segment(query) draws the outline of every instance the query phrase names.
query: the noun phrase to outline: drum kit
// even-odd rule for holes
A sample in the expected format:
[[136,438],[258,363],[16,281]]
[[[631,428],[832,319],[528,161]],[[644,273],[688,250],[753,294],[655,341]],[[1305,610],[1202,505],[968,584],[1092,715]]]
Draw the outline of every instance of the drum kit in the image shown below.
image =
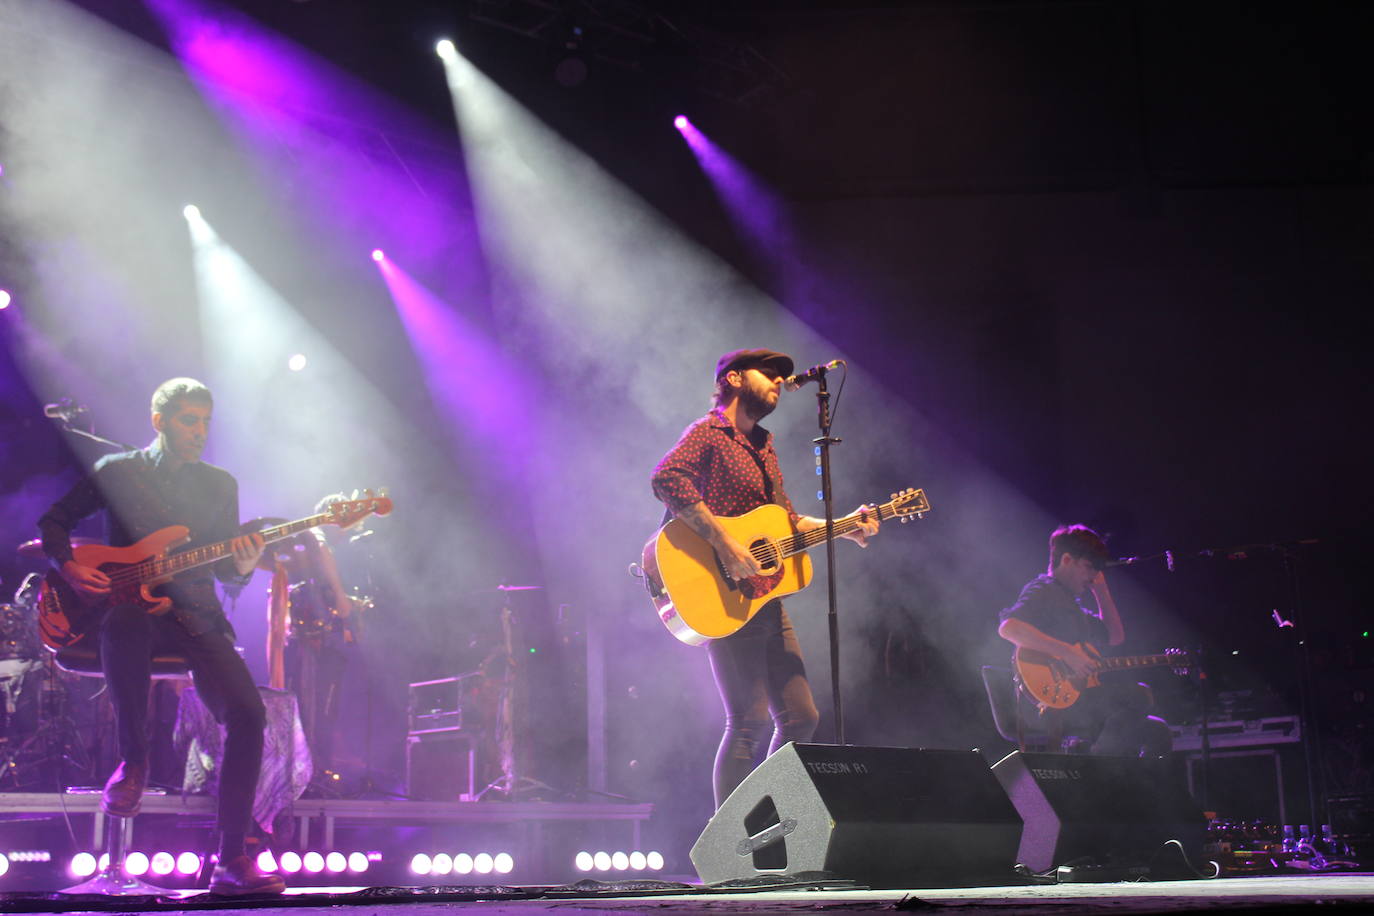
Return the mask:
[[[38,632],[38,604],[42,575],[31,571],[23,580],[10,602],[0,604],[0,788],[34,788],[54,771],[52,765],[63,760],[80,769],[88,768],[87,753],[77,737],[77,729],[69,715],[68,691],[73,677],[58,667],[43,646]],[[17,550],[21,558],[45,565],[47,561],[39,539],[23,542]],[[73,546],[96,542],[92,539],[73,537]]]

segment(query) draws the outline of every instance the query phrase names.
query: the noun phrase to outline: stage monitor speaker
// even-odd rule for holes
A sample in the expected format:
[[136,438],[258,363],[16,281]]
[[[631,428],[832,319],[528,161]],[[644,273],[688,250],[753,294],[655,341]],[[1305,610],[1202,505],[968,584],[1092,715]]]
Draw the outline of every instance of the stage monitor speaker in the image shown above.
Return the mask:
[[1000,760],[991,769],[1025,822],[1016,860],[1038,873],[1075,860],[1089,858],[1101,863],[1134,861],[1144,865],[1171,839],[1179,841],[1190,860],[1196,860],[1202,849],[1206,825],[1205,817],[1189,794],[1181,772],[1165,758],[1136,758],[1016,752]]
[[708,883],[819,870],[872,887],[913,887],[1003,883],[1012,877],[1021,819],[978,752],[789,743],[767,758],[731,794],[709,822],[691,851],[691,859],[702,881]]

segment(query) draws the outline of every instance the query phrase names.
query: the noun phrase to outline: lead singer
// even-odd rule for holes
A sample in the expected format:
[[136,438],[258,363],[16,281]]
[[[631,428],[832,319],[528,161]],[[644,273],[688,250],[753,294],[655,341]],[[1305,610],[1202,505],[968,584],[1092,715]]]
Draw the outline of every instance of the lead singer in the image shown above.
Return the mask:
[[[724,354],[716,364],[713,409],[692,424],[656,467],[652,477],[653,493],[676,515],[713,546],[730,578],[741,579],[762,574],[760,563],[716,521],[718,516],[736,516],[772,502],[786,509],[797,532],[824,527],[824,520],[796,514],[786,493],[771,433],[758,423],[777,407],[784,380],[794,372],[791,357],[768,349],[741,349]],[[717,809],[755,766],[760,743],[772,719],[771,753],[789,741],[809,741],[818,725],[818,713],[806,674],[799,643],[780,599],[768,603],[735,634],[708,642],[707,651],[726,715],[725,730],[715,759],[713,786]],[[844,535],[864,546],[880,525],[875,513],[856,530]]]

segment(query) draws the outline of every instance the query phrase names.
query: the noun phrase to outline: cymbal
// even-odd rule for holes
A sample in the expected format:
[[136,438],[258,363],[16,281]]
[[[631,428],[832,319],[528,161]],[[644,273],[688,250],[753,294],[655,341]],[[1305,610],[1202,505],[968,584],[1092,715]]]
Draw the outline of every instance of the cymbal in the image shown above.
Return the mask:
[[[46,559],[46,555],[43,551],[41,539],[33,539],[18,546],[17,552],[20,556],[31,559],[42,560]],[[70,538],[73,547],[83,546],[103,543],[97,539],[80,536],[75,536]]]
[[541,590],[545,587],[536,585],[507,585],[503,584],[492,588],[487,588],[471,590],[467,593],[472,595],[495,594],[517,591]]

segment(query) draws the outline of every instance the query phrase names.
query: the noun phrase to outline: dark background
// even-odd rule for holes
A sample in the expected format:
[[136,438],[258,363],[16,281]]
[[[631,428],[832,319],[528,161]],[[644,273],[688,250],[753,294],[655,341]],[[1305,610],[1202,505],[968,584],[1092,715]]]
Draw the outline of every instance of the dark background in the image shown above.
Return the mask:
[[[1312,655],[1314,710],[1326,757],[1320,782],[1333,791],[1371,791],[1368,691],[1374,622],[1361,577],[1369,550],[1369,308],[1374,299],[1374,166],[1365,53],[1374,7],[1359,3],[1103,2],[804,4],[565,4],[563,15],[541,16],[531,3],[256,1],[233,5],[446,126],[453,107],[428,58],[434,39],[449,34],[492,78],[710,250],[716,252],[907,400],[957,450],[971,455],[1059,522],[1082,521],[1110,534],[1119,555],[1177,554],[1173,573],[1158,560],[1113,573],[1135,652],[1204,645],[1214,658],[1215,683],[1253,716],[1298,712],[1299,640]],[[1004,661],[991,606],[982,617],[943,614],[927,595],[889,595],[900,611],[867,623],[859,613],[848,637],[867,666],[864,688],[847,696],[851,742],[997,747],[973,662]],[[808,273],[768,258],[735,229],[668,119],[681,111],[786,197]],[[686,820],[698,809],[716,724],[687,715],[681,725],[700,730],[700,754],[648,775],[632,762],[657,738],[639,729],[612,728],[609,788],[673,806],[674,785],[689,784]],[[16,493],[70,459],[32,400],[18,394],[4,403],[0,485]],[[956,574],[994,583],[1005,604],[1041,566],[1047,529],[1010,532],[1024,559],[980,566],[978,542],[943,543],[940,527],[924,528],[920,540],[960,556]],[[683,686],[661,680],[653,657],[614,653],[609,678],[613,718],[648,695],[670,704]],[[1196,686],[1161,672],[1151,678],[1171,721],[1196,716]],[[157,45],[164,39],[136,3],[81,4]],[[818,694],[827,693],[821,615],[812,614],[808,650]],[[903,456],[841,452],[836,463],[900,468]],[[906,549],[895,534],[874,544],[867,561],[880,569]],[[554,68],[576,54],[589,68],[580,86],[560,85]],[[922,480],[942,514],[961,511],[943,492],[938,465]],[[15,239],[0,240],[9,277],[24,277]],[[24,380],[7,358],[5,390],[24,393]],[[16,541],[29,537],[28,519],[7,519]],[[19,570],[7,556],[0,564],[7,585]],[[625,39],[626,21],[648,37]]]

